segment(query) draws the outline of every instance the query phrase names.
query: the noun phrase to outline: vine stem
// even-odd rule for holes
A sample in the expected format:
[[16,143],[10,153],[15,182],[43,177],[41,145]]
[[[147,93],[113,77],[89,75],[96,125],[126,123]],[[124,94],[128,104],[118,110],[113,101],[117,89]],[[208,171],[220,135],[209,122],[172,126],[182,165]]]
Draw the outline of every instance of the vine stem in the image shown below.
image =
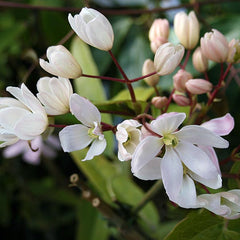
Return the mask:
[[82,74],[81,77],[83,77],[96,78],[100,79],[113,81],[118,82],[126,83],[126,80],[121,79],[117,78],[102,76],[98,76],[86,74]]
[[154,197],[161,188],[162,186],[162,180],[158,180],[148,191],[144,196],[142,200],[132,209],[132,213],[136,215],[150,200]]
[[170,104],[173,97],[174,91],[175,93],[175,88],[174,88],[171,93],[169,97],[168,101],[164,110],[162,113],[166,113]]
[[108,51],[112,59],[119,70],[126,81],[127,87],[128,87],[132,102],[135,103],[136,103],[136,99],[134,91],[130,81],[120,65],[117,60],[113,54],[111,50]]
[[190,56],[191,50],[187,50],[186,56],[183,64],[182,67],[183,71],[185,69]]

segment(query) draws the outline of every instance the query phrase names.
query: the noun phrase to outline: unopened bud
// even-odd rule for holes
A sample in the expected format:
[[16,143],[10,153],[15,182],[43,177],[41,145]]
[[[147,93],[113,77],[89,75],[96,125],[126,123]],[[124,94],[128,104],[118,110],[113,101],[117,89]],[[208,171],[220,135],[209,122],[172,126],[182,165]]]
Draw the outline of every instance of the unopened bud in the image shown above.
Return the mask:
[[232,63],[239,63],[240,61],[240,41],[235,39],[232,39],[229,43],[229,51],[228,55],[227,62]]
[[202,52],[205,56],[207,58],[215,62],[222,63],[226,61],[228,54],[229,49],[227,40],[226,39],[222,33],[215,29],[213,29],[212,32],[205,33],[204,37],[201,38],[201,46]]
[[175,15],[174,22],[174,30],[181,44],[187,49],[193,49],[197,44],[199,40],[199,33],[200,31],[198,19],[193,11],[191,11],[188,16],[185,12],[180,12]]
[[211,91],[213,87],[212,83],[209,82],[209,81],[202,79],[190,79],[186,84],[186,88],[190,93],[195,94],[203,94]]
[[154,61],[154,65],[158,73],[158,75],[162,76],[163,75],[167,75],[173,72],[177,66],[178,66],[182,59],[184,54],[184,48],[181,44],[175,45],[171,43],[165,43],[159,47],[155,55]]
[[164,96],[163,97],[157,96],[155,97],[153,97],[151,102],[156,108],[161,109],[166,106],[167,102],[168,102],[168,98]]
[[192,58],[193,65],[195,69],[199,72],[203,72],[207,71],[208,67],[208,61],[206,57],[204,56],[200,47],[198,47],[194,52]]
[[191,74],[188,72],[182,69],[180,69],[173,77],[174,83],[173,81],[174,87],[177,91],[184,92],[185,92],[186,86],[185,88],[185,84],[188,80],[193,78],[192,74]]
[[151,48],[154,53],[155,53],[160,46],[168,41],[169,31],[169,23],[167,19],[156,19],[153,23],[149,31],[149,37],[151,44]]
[[[146,59],[144,63],[142,69],[142,74],[143,76],[151,73],[156,72],[156,71],[153,61],[149,59]],[[150,76],[146,78],[144,78],[145,82],[150,86],[156,86],[158,84],[159,80],[159,76],[156,74],[151,76]]]
[[178,104],[176,105],[182,106],[186,106],[190,105],[190,99],[183,94],[174,93],[173,96],[173,100]]

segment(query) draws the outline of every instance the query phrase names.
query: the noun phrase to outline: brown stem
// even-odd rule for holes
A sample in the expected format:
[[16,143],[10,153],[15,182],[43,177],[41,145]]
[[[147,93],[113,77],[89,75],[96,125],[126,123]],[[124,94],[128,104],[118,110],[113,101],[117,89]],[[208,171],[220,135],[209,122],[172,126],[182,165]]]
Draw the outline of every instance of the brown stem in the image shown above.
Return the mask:
[[175,93],[175,88],[174,88],[171,93],[168,99],[168,101],[164,110],[163,112],[162,110],[162,113],[166,113],[170,104],[173,97],[174,91]]
[[182,69],[185,69],[190,56],[191,50],[187,50],[187,52],[183,65],[182,64]]
[[83,74],[80,76],[85,77],[94,78],[106,80],[114,81],[119,82],[126,83],[126,80],[121,79],[117,78],[102,76],[98,76],[86,74]]
[[150,73],[146,75],[133,79],[129,80],[132,82],[135,82],[148,77],[153,75],[157,74],[156,70],[155,72]]

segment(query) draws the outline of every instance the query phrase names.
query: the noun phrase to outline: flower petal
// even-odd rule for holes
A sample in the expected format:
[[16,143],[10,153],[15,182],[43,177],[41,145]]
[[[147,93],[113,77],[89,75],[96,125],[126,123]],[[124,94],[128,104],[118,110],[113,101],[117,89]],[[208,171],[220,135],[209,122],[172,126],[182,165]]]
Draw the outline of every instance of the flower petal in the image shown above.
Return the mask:
[[75,115],[77,119],[83,123],[85,125],[89,127],[94,127],[94,122],[100,123],[101,121],[101,116],[99,111],[90,101],[85,98],[80,96],[77,94],[73,94],[70,98],[70,109],[73,115]]
[[172,148],[166,147],[166,152],[161,162],[161,173],[164,187],[165,187],[167,195],[168,195],[170,200],[174,201],[176,200],[178,196],[182,186],[183,176],[183,167],[181,162],[180,159],[176,153]]
[[94,140],[89,149],[86,156],[82,161],[89,160],[93,159],[94,157],[99,155],[102,154],[106,147],[106,141],[105,139],[101,140],[95,139],[97,140]]
[[218,135],[223,136],[227,135],[231,132],[234,127],[234,120],[232,116],[228,113],[225,116],[218,118],[213,119],[209,121],[203,123],[201,126],[213,132]]
[[203,127],[196,125],[192,125],[190,126],[186,126],[182,128],[182,129],[175,133],[174,134],[181,140],[192,143],[193,144],[206,145],[219,148],[227,148],[229,145],[228,141],[217,135],[211,131]]
[[165,134],[171,133],[171,132],[175,131],[184,120],[186,118],[186,114],[184,113],[179,113],[171,114],[173,113],[168,113],[166,114],[160,115],[157,119],[151,122],[151,127],[153,131],[161,135],[162,136]]
[[64,129],[59,132],[59,136],[62,148],[63,148],[64,152],[72,152],[78,150],[84,149],[86,147],[91,143],[93,139],[90,136],[89,138],[88,132],[89,128],[80,124],[75,124],[77,125],[73,125],[65,127]]
[[160,152],[163,145],[163,143],[162,139],[159,138],[154,136],[148,136],[140,142],[135,151],[132,158],[131,167],[131,171],[134,173],[139,171],[145,165],[155,157],[156,157],[159,152]]
[[199,148],[187,142],[179,142],[177,146],[174,148],[182,162],[185,164],[188,169],[197,174],[201,177],[208,179],[211,179],[217,177],[218,173],[217,169],[213,163],[209,158],[205,152],[204,152]]
[[161,170],[160,168],[161,158],[155,157],[157,158],[154,158],[145,165],[138,171],[134,173],[134,177],[135,176],[140,179],[145,180],[156,180],[161,178]]

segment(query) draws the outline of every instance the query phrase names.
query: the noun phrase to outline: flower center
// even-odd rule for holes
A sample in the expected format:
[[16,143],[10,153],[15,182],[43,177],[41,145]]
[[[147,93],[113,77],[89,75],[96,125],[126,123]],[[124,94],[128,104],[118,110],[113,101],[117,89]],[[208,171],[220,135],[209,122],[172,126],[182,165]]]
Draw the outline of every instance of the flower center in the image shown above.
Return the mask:
[[99,137],[99,136],[94,133],[95,128],[91,128],[88,130],[88,134],[91,138],[95,139]]
[[171,134],[167,134],[163,136],[163,141],[165,145],[174,147],[177,146],[178,142],[178,140],[176,136]]
[[131,140],[131,135],[132,134],[128,133],[128,137],[126,141],[126,142],[123,143],[123,146],[126,147],[129,143]]

